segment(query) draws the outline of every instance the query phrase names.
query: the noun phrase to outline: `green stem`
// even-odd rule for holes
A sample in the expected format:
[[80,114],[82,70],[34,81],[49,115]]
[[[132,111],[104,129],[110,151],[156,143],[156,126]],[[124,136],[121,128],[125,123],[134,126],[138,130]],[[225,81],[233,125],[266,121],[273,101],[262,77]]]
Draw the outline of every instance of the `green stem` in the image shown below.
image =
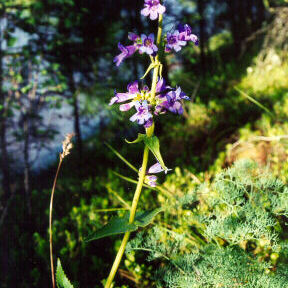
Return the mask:
[[[147,168],[149,153],[149,147],[145,146],[143,155],[143,159],[140,173],[139,174],[139,178],[136,189],[133,199],[131,208],[130,212],[129,223],[133,223],[135,218],[138,203],[142,189]],[[112,267],[109,275],[105,284],[105,288],[111,288],[112,283],[121,261],[128,241],[130,236],[130,232],[126,232],[123,238]],[[153,75],[151,89],[151,95],[154,100],[156,91],[156,86],[158,78],[159,72],[159,66],[157,65],[153,71]],[[162,28],[162,15],[159,15],[159,23],[157,35],[157,42],[158,47],[161,42]],[[149,137],[153,136],[154,130],[154,122],[153,125],[146,129],[146,135]],[[154,58],[158,61],[158,55]]]
[[[145,146],[144,150],[142,166],[141,171],[139,174],[139,178],[134,196],[131,208],[130,213],[129,223],[133,223],[136,213],[136,211],[139,199],[142,189],[143,185],[148,162],[149,150],[147,146]],[[124,235],[122,242],[115,259],[109,275],[107,281],[105,285],[105,288],[110,288],[121,261],[128,241],[130,236],[130,232],[126,232]],[[152,130],[148,131],[153,134],[153,130],[151,131]]]

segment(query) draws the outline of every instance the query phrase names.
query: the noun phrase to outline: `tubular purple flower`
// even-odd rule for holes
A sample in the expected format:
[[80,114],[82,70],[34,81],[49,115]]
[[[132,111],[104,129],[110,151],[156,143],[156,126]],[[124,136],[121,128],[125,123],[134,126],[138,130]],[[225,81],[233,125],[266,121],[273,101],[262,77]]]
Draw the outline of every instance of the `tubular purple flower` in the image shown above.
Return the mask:
[[145,125],[150,124],[150,126],[152,125],[151,121],[153,117],[151,113],[150,112],[150,108],[147,101],[145,99],[141,104],[138,100],[137,102],[136,100],[135,107],[137,111],[131,118],[130,116],[130,121],[135,122],[136,120],[138,124],[141,125]]
[[[156,97],[160,98],[165,97],[165,92],[168,90],[166,89],[171,89],[171,87],[170,86],[166,86],[166,82],[164,78],[160,78],[160,76],[156,85]],[[162,92],[164,93],[161,93]]]
[[141,35],[142,45],[139,49],[139,53],[148,53],[146,54],[151,55],[157,52],[158,50],[157,46],[154,43],[154,34],[150,34],[149,37],[143,34]]
[[157,163],[156,163],[149,168],[147,173],[150,174],[159,173],[163,171],[164,171],[164,170],[158,161]]
[[132,32],[129,32],[128,35],[128,39],[134,42],[136,42],[140,37],[136,34]]
[[175,91],[171,91],[166,95],[166,99],[168,99],[161,104],[168,110],[173,113],[178,114],[183,114],[183,108],[181,102],[177,101]]
[[183,24],[179,24],[178,26],[179,36],[179,40],[186,41],[190,41],[194,42],[195,45],[198,45],[199,43],[198,37],[194,34],[192,34],[192,28],[187,24],[181,25]]
[[[128,92],[124,93],[116,93],[116,91],[115,90],[115,95],[110,101],[109,105],[113,105],[115,103],[121,103],[132,99],[136,97],[139,92],[138,85],[138,81],[131,82],[133,83],[128,84],[127,88]],[[123,111],[127,111],[132,108],[135,104],[136,103],[132,101],[132,102],[126,104],[120,105],[120,110]]]
[[167,43],[165,49],[166,52],[171,52],[173,48],[176,52],[179,52],[182,48],[182,47],[186,45],[187,42],[184,40],[180,40],[179,37],[179,32],[177,29],[175,32],[171,34],[172,33],[167,33]]
[[141,37],[138,35],[132,32],[129,32],[128,35],[128,39],[134,42],[134,46],[138,47],[137,48],[141,47],[142,43]]
[[166,100],[161,103],[159,108],[160,110],[161,106],[167,110],[168,110],[173,113],[179,114],[183,114],[183,109],[182,105],[180,101],[183,99],[185,100],[189,100],[190,98],[187,96],[185,94],[181,89],[179,86],[175,91],[171,91],[166,94]]
[[145,184],[146,182],[149,186],[154,187],[158,186],[157,185],[157,181],[156,183],[157,179],[157,176],[153,175],[147,175],[149,176],[145,176]]
[[165,6],[161,5],[159,0],[145,0],[144,9],[141,10],[141,14],[147,17],[148,16],[150,15],[150,19],[152,20],[156,20],[158,18],[159,14],[161,14],[165,13],[166,9]]
[[[157,162],[148,169],[147,174],[154,174],[163,172],[164,170],[161,166],[159,162]],[[146,176],[145,177],[145,181],[148,185],[152,187],[156,187],[157,185],[157,176],[153,175],[148,175]],[[166,173],[172,169],[166,169],[165,172],[165,174],[168,174]],[[141,170],[142,169],[138,170],[141,171]]]
[[180,87],[177,87],[176,91],[175,91],[177,99],[179,100],[182,99],[186,100],[190,100],[190,98],[182,91]]
[[122,63],[122,61],[131,56],[136,52],[137,49],[138,48],[133,45],[127,46],[123,46],[119,41],[118,46],[118,47],[121,52],[122,53],[118,55],[114,58],[113,62],[117,64],[115,65],[118,66]]

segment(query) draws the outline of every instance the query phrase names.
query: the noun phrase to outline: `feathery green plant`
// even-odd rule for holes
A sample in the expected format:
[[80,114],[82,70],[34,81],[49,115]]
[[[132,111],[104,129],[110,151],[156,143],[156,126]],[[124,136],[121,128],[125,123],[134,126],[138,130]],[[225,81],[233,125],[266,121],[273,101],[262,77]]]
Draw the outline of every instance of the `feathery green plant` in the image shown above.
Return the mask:
[[[238,161],[233,167],[219,173],[212,182],[199,185],[186,195],[175,199],[165,213],[171,220],[167,222],[173,229],[169,231],[160,225],[147,232],[138,234],[136,238],[129,242],[127,252],[142,250],[148,252],[148,260],[160,259],[167,263],[154,275],[159,287],[190,287],[208,287],[268,287],[275,288],[286,287],[288,282],[287,244],[288,244],[286,231],[288,207],[288,188],[283,183],[268,172],[261,169],[253,162],[249,160]],[[187,223],[183,230],[181,226],[183,222]]]

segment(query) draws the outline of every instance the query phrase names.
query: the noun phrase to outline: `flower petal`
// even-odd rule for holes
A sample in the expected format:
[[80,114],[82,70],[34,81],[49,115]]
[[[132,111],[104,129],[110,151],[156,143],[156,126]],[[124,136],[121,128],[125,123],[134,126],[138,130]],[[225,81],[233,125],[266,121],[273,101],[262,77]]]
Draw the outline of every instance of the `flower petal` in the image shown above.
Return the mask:
[[116,103],[120,103],[131,99],[135,98],[136,95],[128,93],[116,93],[115,96],[118,99]]
[[164,171],[164,170],[158,161],[157,163],[156,163],[149,168],[147,173],[150,174],[159,173],[163,171]]
[[131,103],[126,103],[119,106],[120,111],[125,112],[131,109],[135,104],[135,102],[129,102]]
[[150,19],[152,20],[156,20],[158,17],[158,12],[156,11],[150,11]]
[[132,94],[139,93],[138,82],[139,81],[135,81],[133,82],[128,84],[127,89],[129,92],[130,93]]
[[147,17],[150,13],[150,11],[148,7],[149,6],[145,7],[145,8],[141,10],[141,13],[142,15]]
[[166,7],[160,4],[159,3],[158,8],[157,10],[159,14],[161,14],[165,13],[166,9]]
[[147,128],[151,127],[153,123],[153,119],[151,117],[149,120],[144,123],[144,127]]

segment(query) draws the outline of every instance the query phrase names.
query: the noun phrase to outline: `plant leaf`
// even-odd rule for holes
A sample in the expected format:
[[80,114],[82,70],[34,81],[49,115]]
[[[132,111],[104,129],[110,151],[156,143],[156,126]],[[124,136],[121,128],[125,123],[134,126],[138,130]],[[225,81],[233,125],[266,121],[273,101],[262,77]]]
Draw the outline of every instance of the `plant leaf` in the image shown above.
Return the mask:
[[87,242],[103,238],[109,236],[123,233],[136,231],[139,227],[144,227],[150,224],[155,216],[159,213],[163,211],[162,207],[152,210],[144,211],[140,211],[136,213],[136,214],[134,223],[129,224],[129,213],[125,214],[125,216],[120,218],[121,217],[116,217],[114,218],[107,224],[95,232],[93,233],[84,240]]
[[137,226],[142,227],[144,227],[150,224],[155,216],[159,213],[165,210],[161,207],[153,210],[151,210],[138,212],[136,213],[135,222],[134,222]]
[[60,259],[58,257],[57,262],[56,278],[57,286],[60,288],[73,288],[73,286],[65,274],[63,269],[61,263]]
[[[128,182],[133,183],[136,185],[137,185],[138,181],[137,181],[126,176],[122,175],[121,174],[114,171],[111,172],[120,178]],[[155,187],[150,186],[144,183],[143,182],[143,187],[153,190],[157,191],[159,190],[157,186]]]
[[108,148],[121,160],[128,166],[133,170],[138,173],[139,172],[135,166],[134,166],[127,160],[118,152],[110,145],[107,143],[105,143]]
[[243,96],[256,105],[260,108],[262,109],[269,114],[273,116],[273,115],[270,110],[263,105],[255,99],[252,97],[248,95],[248,94],[236,87],[233,88]]
[[144,140],[145,145],[147,145],[149,149],[153,154],[156,158],[162,167],[165,171],[165,173],[169,170],[165,165],[162,157],[160,151],[160,146],[159,139],[155,136],[151,136],[153,137],[145,137]]
[[129,144],[133,144],[138,143],[146,140],[144,139],[148,137],[144,134],[138,133],[138,135],[137,139],[133,141],[128,141],[126,138],[125,141]]
[[129,224],[128,220],[129,218],[126,214],[124,217],[120,218],[121,217],[116,217],[114,218],[107,224],[95,232],[93,233],[85,239],[86,242],[99,239],[102,238],[113,235],[121,234],[122,233],[136,231],[138,227],[134,224]]

